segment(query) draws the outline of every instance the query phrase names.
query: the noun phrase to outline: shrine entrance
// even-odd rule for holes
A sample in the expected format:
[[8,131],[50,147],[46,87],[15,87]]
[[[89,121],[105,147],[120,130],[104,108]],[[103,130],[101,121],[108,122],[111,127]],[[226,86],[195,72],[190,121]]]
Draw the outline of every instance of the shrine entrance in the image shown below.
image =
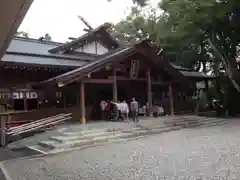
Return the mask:
[[132,98],[134,97],[139,103],[140,104],[145,104],[147,101],[147,92],[146,81],[139,81],[132,79],[134,80],[123,80],[117,81],[118,87],[118,100],[121,101],[125,100],[126,102],[130,103]]

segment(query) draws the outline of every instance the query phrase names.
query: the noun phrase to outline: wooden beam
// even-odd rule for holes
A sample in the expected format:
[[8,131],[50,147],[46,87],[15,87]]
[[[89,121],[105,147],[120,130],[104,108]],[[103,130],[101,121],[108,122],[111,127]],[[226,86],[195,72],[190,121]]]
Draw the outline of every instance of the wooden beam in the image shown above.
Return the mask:
[[85,84],[86,83],[90,83],[103,84],[112,84],[113,83],[113,79],[84,79]]
[[[144,78],[133,79],[122,76],[116,76],[116,79],[119,81],[148,81],[146,80],[148,79]],[[108,76],[109,81],[110,80],[113,80],[115,78],[112,76]]]
[[153,115],[153,111],[151,110],[153,110],[152,107],[152,89],[151,85],[152,87],[151,79],[151,75],[150,68],[148,68],[147,71],[147,90],[148,104],[148,112],[149,116],[152,116]]
[[[100,79],[94,78],[96,79],[87,78],[89,79],[84,79],[84,82],[87,83],[102,84],[112,84],[114,81],[114,77],[112,76],[110,76],[106,79]],[[146,78],[130,79],[132,78],[122,77],[116,77],[116,80],[119,81],[135,81],[146,82],[147,80]],[[151,80],[152,85],[165,85],[169,83],[165,83],[161,81],[153,81]]]
[[171,115],[174,115],[174,100],[172,88],[172,84],[170,84],[168,85],[169,93],[169,97],[170,111]]
[[169,83],[165,83],[161,81],[152,81],[152,83],[151,81],[152,85],[165,85]]
[[85,104],[85,87],[84,82],[80,82],[80,101],[81,115],[81,122],[82,124],[86,124],[86,117],[85,113],[86,109]]
[[28,105],[27,101],[26,92],[24,94],[24,110],[27,111],[28,109]]

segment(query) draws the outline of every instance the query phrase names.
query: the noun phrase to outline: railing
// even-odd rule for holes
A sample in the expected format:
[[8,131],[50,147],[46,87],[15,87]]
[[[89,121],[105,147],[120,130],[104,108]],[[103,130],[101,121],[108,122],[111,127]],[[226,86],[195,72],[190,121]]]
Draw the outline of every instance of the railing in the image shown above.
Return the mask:
[[53,108],[44,108],[32,110],[24,111],[18,111],[10,115],[9,123],[12,125],[17,124],[22,124],[27,122],[34,121],[45,118],[52,116],[54,116],[61,113],[65,112],[63,108],[57,108],[51,107]]
[[16,127],[12,127],[8,128],[6,126],[8,119],[11,115],[15,114],[17,113],[0,113],[1,119],[1,145],[4,146],[7,144],[6,137],[10,137],[23,134],[26,133],[36,131],[47,127],[51,125],[54,125],[61,122],[68,120],[72,118],[72,114],[70,113],[65,114],[63,113],[53,116],[46,118],[41,119],[36,121],[27,123]]

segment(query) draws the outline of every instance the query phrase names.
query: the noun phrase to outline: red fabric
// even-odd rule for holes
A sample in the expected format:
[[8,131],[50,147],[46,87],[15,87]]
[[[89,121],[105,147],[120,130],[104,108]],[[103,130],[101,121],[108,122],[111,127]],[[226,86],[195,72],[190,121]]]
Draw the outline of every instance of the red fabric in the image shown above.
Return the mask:
[[106,104],[106,111],[110,111],[110,103],[108,101]]

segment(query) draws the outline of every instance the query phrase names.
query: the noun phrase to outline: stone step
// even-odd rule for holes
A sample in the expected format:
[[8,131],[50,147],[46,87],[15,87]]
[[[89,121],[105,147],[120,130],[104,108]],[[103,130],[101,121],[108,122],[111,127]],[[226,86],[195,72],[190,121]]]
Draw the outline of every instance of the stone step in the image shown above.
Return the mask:
[[201,124],[202,123],[208,123],[217,122],[228,121],[224,119],[219,119],[215,118],[217,119],[208,119],[200,121],[194,121],[188,122],[188,124],[192,124],[197,123]]
[[132,126],[127,127],[125,126],[124,128],[120,128],[108,129],[96,129],[86,130],[71,132],[63,132],[61,133],[65,136],[78,136],[85,135],[87,136],[91,134],[99,134],[112,133],[122,131],[129,131],[142,129],[139,127],[130,127]]
[[[170,124],[162,124],[158,125],[158,124],[153,125],[151,124],[147,124],[149,125],[145,125],[140,128],[143,130],[148,130],[157,129],[168,128],[175,127]],[[132,132],[134,132],[133,130]]]
[[219,121],[221,122],[216,122],[210,123],[202,124],[199,126],[200,128],[207,127],[216,126],[230,123],[227,121]]
[[224,122],[228,123],[228,120],[218,119],[219,120],[209,121],[197,122],[193,123],[189,123],[184,126],[185,128],[198,127],[207,125],[216,124],[226,123]]
[[98,133],[107,132],[112,132],[119,131],[121,130],[135,128],[130,126],[132,125],[125,125],[123,126],[116,127],[106,128],[100,128],[86,129],[82,128],[71,130],[73,129],[69,129],[62,132],[64,135],[68,135],[72,136],[70,135],[86,134]]
[[74,127],[68,128],[61,132],[68,134],[81,132],[85,133],[100,132],[108,132],[117,131],[122,129],[131,128],[131,125],[129,124],[120,124],[120,125],[105,127]]
[[225,121],[224,119],[212,118],[210,119],[206,118],[204,119],[198,120],[180,121],[170,122],[172,123],[168,122],[167,124],[178,125],[184,125],[182,126],[194,124],[205,123],[216,122],[224,120]]
[[201,118],[191,119],[186,119],[188,118],[184,119],[178,119],[166,121],[164,121],[164,124],[181,123],[184,122],[194,122],[209,121],[216,120],[219,118],[204,118],[206,117],[203,118],[199,117]]
[[165,132],[168,132],[182,129],[182,127],[180,126],[172,126],[170,127],[162,127],[156,128],[145,130],[134,131],[128,138],[130,138],[131,136],[131,138],[135,137],[148,135],[157,134]]
[[42,154],[47,154],[52,150],[47,147],[44,147],[40,145],[36,144],[37,145],[28,146],[26,147],[32,150],[36,151]]
[[88,130],[74,131],[65,131],[61,133],[65,136],[77,136],[87,134],[99,133],[103,133],[107,132],[107,129],[94,129],[92,130]]
[[90,145],[96,143],[105,142],[111,140],[111,139],[124,138],[128,137],[131,134],[125,133],[119,133],[115,135],[103,136],[101,136],[90,139],[86,139],[78,140],[67,141],[63,143],[60,143],[56,141],[51,140],[45,141],[41,141],[40,140],[39,145],[50,149],[63,149],[75,147],[79,146]]
[[118,133],[120,133],[120,131],[115,131],[111,132],[98,132],[94,133],[94,132],[87,134],[89,133],[75,133],[71,135],[55,136],[50,137],[50,140],[52,140],[62,143],[66,141],[79,140],[90,139],[92,138],[101,136],[114,135]]
[[182,126],[171,126],[172,127],[157,128],[159,129],[156,128],[149,130],[150,134],[156,134],[164,132],[168,132],[182,129]]

